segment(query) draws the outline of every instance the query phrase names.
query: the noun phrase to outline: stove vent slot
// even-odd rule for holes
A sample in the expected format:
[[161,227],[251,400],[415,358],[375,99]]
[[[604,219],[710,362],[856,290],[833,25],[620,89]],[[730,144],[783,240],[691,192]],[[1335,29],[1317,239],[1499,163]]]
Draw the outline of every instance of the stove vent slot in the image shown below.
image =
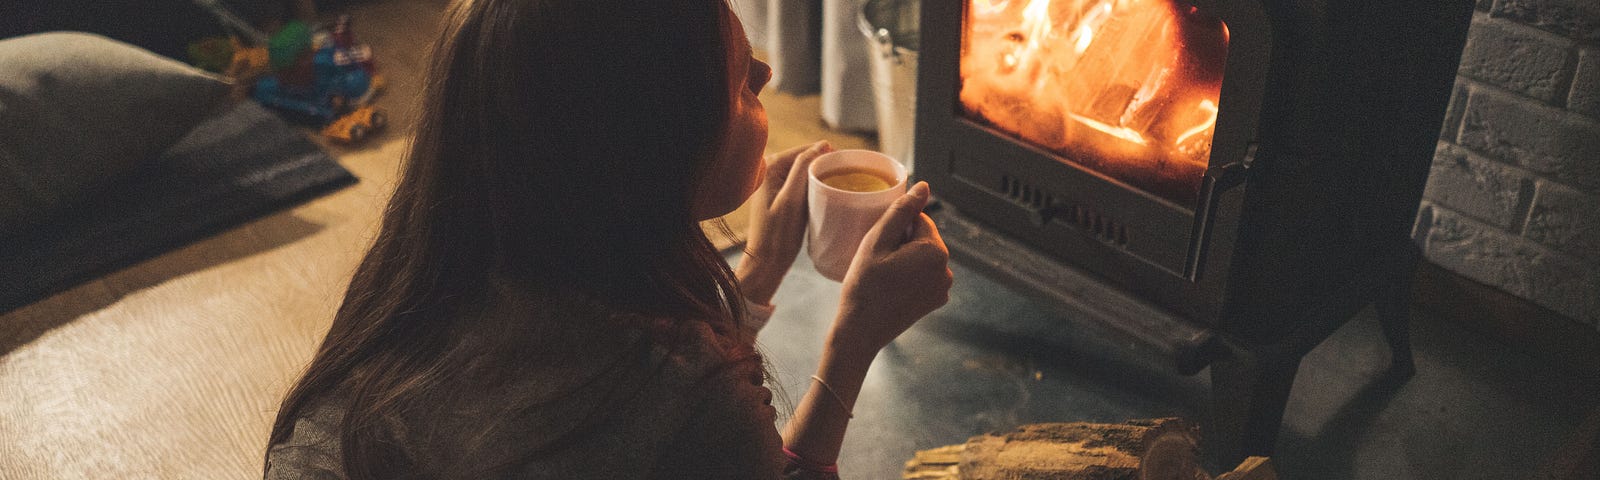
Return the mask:
[[1051,194],[1008,175],[1001,175],[1000,192],[1010,200],[1031,209],[1035,216],[1041,219],[1041,224],[1055,219],[1059,219],[1110,244],[1125,247],[1128,242],[1128,230],[1126,225],[1107,216],[1092,208],[1080,205],[1072,205],[1062,201],[1057,201]]

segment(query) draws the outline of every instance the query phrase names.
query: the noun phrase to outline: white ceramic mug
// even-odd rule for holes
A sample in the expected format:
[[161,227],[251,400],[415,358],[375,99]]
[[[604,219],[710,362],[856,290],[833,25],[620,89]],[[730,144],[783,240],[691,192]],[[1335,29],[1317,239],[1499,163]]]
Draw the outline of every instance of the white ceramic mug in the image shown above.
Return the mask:
[[[897,198],[903,195],[906,189],[907,170],[903,164],[882,153],[865,150],[839,150],[822,155],[814,160],[808,170],[808,199],[807,251],[817,271],[825,277],[835,281],[842,281],[857,251],[862,238]],[[823,183],[818,179],[838,169],[863,168],[891,175],[895,182],[887,189],[873,192],[859,192],[843,190]]]

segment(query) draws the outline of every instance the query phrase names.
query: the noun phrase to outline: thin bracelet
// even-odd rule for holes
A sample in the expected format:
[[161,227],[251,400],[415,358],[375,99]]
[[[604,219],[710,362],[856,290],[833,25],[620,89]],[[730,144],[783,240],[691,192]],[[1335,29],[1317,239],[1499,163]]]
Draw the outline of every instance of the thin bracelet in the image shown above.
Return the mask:
[[847,418],[853,419],[853,413],[851,408],[834,389],[819,377],[814,374],[809,377],[823,386],[836,400],[841,407],[846,410]]
[[803,470],[822,473],[831,473],[836,474],[838,471],[837,464],[824,464],[805,458],[794,452],[785,445],[782,449],[783,454],[795,465]]

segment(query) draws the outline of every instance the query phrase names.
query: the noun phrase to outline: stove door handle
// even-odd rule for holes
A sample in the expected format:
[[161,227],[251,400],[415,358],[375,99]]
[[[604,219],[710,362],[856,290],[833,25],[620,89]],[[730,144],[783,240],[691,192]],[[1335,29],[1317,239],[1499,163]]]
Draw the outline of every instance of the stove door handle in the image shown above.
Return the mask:
[[1200,193],[1201,202],[1192,229],[1190,245],[1184,268],[1184,278],[1192,282],[1198,282],[1201,276],[1201,268],[1204,263],[1209,247],[1211,233],[1217,207],[1222,195],[1245,182],[1248,165],[1256,150],[1252,145],[1245,160],[1207,169]]

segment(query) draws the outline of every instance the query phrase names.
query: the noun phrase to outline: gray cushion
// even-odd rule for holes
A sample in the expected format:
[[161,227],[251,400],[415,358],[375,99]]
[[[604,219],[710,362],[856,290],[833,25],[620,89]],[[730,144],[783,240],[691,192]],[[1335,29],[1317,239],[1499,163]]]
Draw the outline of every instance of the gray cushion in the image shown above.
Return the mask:
[[156,156],[225,102],[230,88],[227,80],[140,48],[97,35],[74,32],[52,32],[0,40],[0,236],[37,223]]

